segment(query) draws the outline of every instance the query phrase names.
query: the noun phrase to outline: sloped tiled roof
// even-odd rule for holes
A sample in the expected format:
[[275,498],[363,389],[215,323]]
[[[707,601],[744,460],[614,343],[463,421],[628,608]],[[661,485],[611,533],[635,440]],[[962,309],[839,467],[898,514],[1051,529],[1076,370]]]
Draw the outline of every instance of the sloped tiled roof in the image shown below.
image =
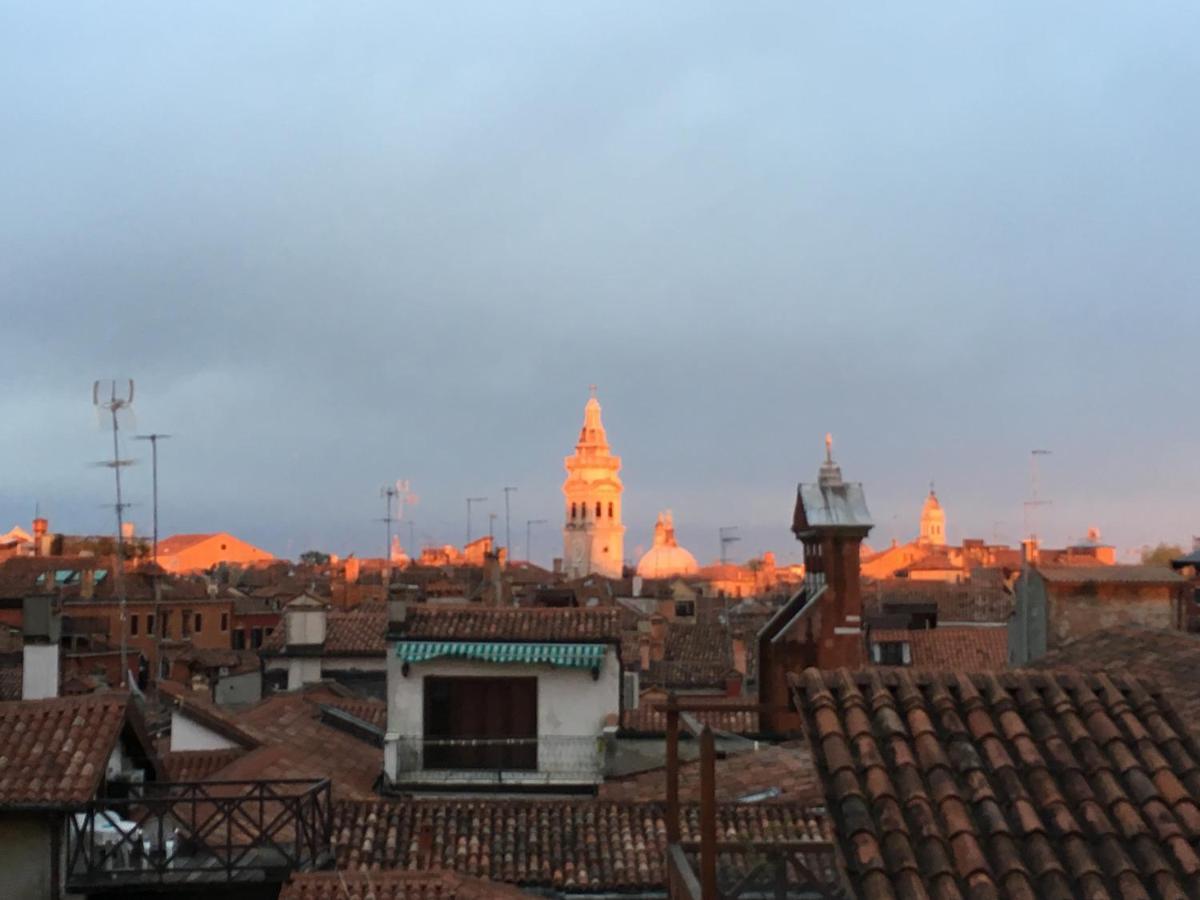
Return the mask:
[[410,639],[566,642],[593,641],[620,642],[619,611],[615,608],[510,608],[427,605],[409,605],[405,622],[399,627],[398,632]]
[[519,900],[533,896],[512,886],[461,875],[448,871],[409,871],[383,870],[370,872],[314,872],[294,874],[279,894],[279,900],[362,900],[369,897],[373,900],[489,900]]
[[242,748],[229,749],[182,751],[169,751],[159,756],[169,780],[173,782],[186,782],[206,780],[216,772],[228,765],[247,751]]
[[1126,584],[1183,584],[1185,580],[1177,573],[1165,566],[1139,565],[1071,565],[1063,566],[1046,565],[1037,567],[1036,571],[1047,581],[1066,584],[1080,584],[1088,582]]
[[[585,800],[473,798],[338,803],[334,815],[335,848],[339,867],[356,870],[377,866],[387,869],[442,869],[528,887],[552,888],[564,892],[659,890],[665,886],[666,819],[664,805]],[[823,813],[796,805],[722,804],[718,806],[718,827],[725,840],[828,840],[828,822]],[[684,841],[698,840],[699,807],[684,806],[680,831]]]
[[32,701],[0,702],[0,808],[69,806],[85,802],[95,795],[104,777],[107,763],[127,719],[128,694],[112,692]]
[[821,672],[811,669],[792,677],[794,695],[809,734],[851,883],[859,896],[869,898],[916,897],[1072,898],[1083,897],[1193,897],[1200,894],[1200,752],[1173,714],[1138,681],[1120,676],[1041,673],[915,675],[907,671]]
[[[326,656],[386,656],[387,613],[383,612],[344,612],[332,611],[327,614],[326,637],[322,652]],[[280,627],[275,629],[264,642],[261,652],[265,654],[282,654],[285,650],[286,628]]]
[[[651,695],[641,697],[636,708],[623,710],[621,727],[629,731],[642,734],[664,734],[666,729],[666,715],[657,706],[665,701],[665,693],[658,696]],[[727,710],[706,710],[692,713],[699,722],[719,731],[725,731],[737,734],[754,734],[759,732],[759,719],[757,711]],[[746,697],[704,696],[695,699],[702,699],[705,704],[746,704]]]
[[1111,627],[1093,632],[1047,654],[1031,665],[1039,669],[1076,669],[1095,673],[1122,672],[1134,676],[1159,689],[1166,700],[1196,736],[1200,736],[1200,635],[1180,631],[1124,625]]
[[1014,596],[1000,585],[971,583],[957,584],[901,579],[888,579],[865,585],[863,591],[864,616],[871,618],[892,610],[914,604],[932,604],[936,606],[939,623],[952,622],[1007,622],[1014,609]]
[[[804,741],[796,741],[778,745],[770,745],[718,759],[715,764],[715,789],[717,802],[733,802],[756,795],[764,795],[763,802],[784,802],[816,807],[823,805],[824,796],[816,777],[811,752]],[[633,775],[605,780],[598,790],[599,799],[632,802],[665,802],[667,781],[665,766]],[[680,767],[679,789],[681,803],[700,803],[700,778],[698,762],[689,762]]]
[[912,667],[935,670],[984,672],[1001,670],[1007,667],[1008,633],[1006,626],[941,626],[929,629],[873,629],[868,633],[871,643],[906,642],[910,645]]
[[0,668],[0,701],[7,701],[20,700],[22,695],[23,679],[23,668],[21,662],[14,665],[7,665]]

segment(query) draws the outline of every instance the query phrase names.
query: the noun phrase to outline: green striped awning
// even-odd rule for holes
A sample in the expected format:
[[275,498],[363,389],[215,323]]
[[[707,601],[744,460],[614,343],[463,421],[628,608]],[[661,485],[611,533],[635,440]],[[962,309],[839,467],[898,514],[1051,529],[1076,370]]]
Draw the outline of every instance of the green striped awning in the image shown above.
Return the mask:
[[547,664],[561,667],[590,668],[602,665],[607,645],[584,643],[535,643],[402,641],[397,644],[397,656],[408,663],[423,662],[439,658],[462,658],[494,663],[525,664]]

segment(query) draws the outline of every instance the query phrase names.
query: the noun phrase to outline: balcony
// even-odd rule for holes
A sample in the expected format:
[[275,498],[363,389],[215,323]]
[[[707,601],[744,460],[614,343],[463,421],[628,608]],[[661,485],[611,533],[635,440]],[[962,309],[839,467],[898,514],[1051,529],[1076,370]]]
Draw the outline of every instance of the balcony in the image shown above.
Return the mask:
[[394,786],[426,786],[482,787],[492,785],[521,786],[592,786],[602,782],[605,762],[611,742],[609,735],[549,736],[522,738],[432,738],[408,736],[390,736],[385,745],[385,765]]
[[281,883],[294,871],[320,868],[333,860],[330,845],[332,818],[330,782],[325,780],[234,781],[131,785],[129,798],[99,798],[67,818],[65,883],[69,892],[223,883]]

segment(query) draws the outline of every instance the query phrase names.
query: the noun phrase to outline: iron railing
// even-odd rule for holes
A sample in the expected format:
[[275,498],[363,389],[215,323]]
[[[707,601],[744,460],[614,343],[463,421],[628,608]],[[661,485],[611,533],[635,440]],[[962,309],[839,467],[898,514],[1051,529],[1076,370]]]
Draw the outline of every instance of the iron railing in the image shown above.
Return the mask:
[[283,882],[292,871],[323,867],[331,858],[332,812],[330,780],[225,781],[132,785],[129,798],[99,798],[67,817],[66,878],[68,890],[90,890],[131,886],[231,882]]
[[432,738],[416,736],[401,736],[390,741],[389,752],[396,754],[393,780],[399,783],[594,783],[602,780],[607,743],[603,735],[586,736],[549,736],[522,738]]

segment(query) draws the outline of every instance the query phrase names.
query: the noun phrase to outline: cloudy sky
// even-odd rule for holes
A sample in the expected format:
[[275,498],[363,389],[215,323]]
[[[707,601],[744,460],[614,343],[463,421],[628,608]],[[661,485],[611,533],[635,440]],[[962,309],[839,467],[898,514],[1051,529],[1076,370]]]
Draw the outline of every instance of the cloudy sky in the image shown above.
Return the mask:
[[[598,385],[610,438],[624,460],[628,556],[648,543],[656,510],[673,508],[681,540],[703,560],[716,557],[719,526],[740,527],[739,556],[767,549],[795,558],[788,527],[796,482],[814,477],[828,430],[847,477],[864,482],[877,526],[871,543],[910,538],[931,478],[948,511],[950,537],[1021,538],[1032,448],[1043,448],[1041,532],[1060,543],[1095,525],[1123,549],[1200,532],[1194,349],[1200,329],[1200,12],[1186,3],[703,4],[675,3],[304,4],[0,3],[0,264],[0,529],[30,520],[37,502],[58,530],[89,533],[111,528],[111,472],[90,466],[112,449],[90,406],[93,378],[136,378],[136,430],[172,433],[161,454],[163,533],[226,529],[274,551],[381,552],[382,484],[407,477],[421,501],[410,511],[419,540],[463,541],[467,495],[491,498],[476,510],[476,534],[513,484],[512,522],[522,556],[526,519],[551,520],[534,532],[534,557],[544,562],[560,548],[561,482],[591,382]],[[149,463],[127,472],[134,521],[149,530]]]

